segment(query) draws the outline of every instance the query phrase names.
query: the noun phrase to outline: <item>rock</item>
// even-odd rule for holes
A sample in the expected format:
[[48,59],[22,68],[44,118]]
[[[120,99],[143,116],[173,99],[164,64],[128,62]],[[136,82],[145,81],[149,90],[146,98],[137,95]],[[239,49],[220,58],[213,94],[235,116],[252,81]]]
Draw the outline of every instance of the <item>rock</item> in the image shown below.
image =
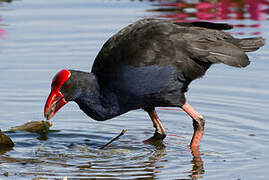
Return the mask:
[[1,130],[0,131],[0,148],[9,148],[14,146],[14,143],[13,142],[7,135],[3,134]]
[[7,177],[8,177],[8,172],[4,172],[3,175]]
[[34,132],[40,134],[46,134],[49,130],[49,129],[52,125],[53,124],[49,121],[31,121],[29,122],[28,122],[20,126],[13,127],[9,130],[12,131],[23,131]]

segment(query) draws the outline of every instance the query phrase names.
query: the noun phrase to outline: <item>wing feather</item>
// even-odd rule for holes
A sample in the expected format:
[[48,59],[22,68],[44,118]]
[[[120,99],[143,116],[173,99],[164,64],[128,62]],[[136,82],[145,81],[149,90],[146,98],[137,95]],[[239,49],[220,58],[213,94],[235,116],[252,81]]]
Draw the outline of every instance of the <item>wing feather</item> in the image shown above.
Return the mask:
[[210,42],[212,41],[196,42],[191,41],[187,42],[187,49],[193,59],[199,60],[205,62],[210,62],[214,64],[217,63],[222,63],[230,66],[239,67],[245,67],[250,64],[249,58],[248,57],[242,49],[228,42],[224,41]]

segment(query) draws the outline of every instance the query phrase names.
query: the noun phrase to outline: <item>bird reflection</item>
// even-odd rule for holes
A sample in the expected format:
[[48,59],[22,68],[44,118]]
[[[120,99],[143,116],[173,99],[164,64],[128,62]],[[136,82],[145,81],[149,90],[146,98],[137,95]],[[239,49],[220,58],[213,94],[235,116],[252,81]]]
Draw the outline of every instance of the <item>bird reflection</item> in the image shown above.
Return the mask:
[[14,147],[0,147],[0,155],[4,154],[14,149],[12,148]]
[[[201,157],[201,154],[198,145],[198,147],[192,148],[190,149],[193,157],[191,161],[190,161],[192,165],[192,169],[188,172],[190,173],[189,177],[193,180],[199,179],[205,172],[203,164],[203,161]],[[154,142],[147,143],[153,146],[154,146],[156,154],[155,152],[154,157],[151,157],[151,159],[155,159],[150,163],[152,164],[150,166],[154,167],[156,162],[159,162],[163,157],[167,155],[166,150],[166,148],[165,143],[164,145],[162,141],[158,141]],[[156,173],[155,171],[152,175],[154,176]]]
[[201,175],[204,174],[205,171],[203,165],[203,160],[202,160],[199,148],[199,146],[191,149],[193,157],[193,160],[190,162],[193,164],[191,174],[192,175],[188,175],[194,180],[200,178]]

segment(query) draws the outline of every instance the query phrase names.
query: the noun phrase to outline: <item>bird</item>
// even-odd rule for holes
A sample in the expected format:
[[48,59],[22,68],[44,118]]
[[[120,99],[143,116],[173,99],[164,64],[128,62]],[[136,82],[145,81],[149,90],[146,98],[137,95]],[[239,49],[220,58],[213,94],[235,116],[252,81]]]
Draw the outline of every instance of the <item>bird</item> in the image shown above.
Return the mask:
[[68,69],[64,69],[58,72],[54,77],[51,84],[51,91],[47,99],[44,109],[44,115],[47,120],[51,119],[57,111],[63,107],[68,102],[73,101],[77,103],[81,110],[94,120],[101,121],[107,120],[123,114],[132,110],[141,109],[148,113],[155,129],[154,135],[144,142],[162,141],[167,135],[166,131],[156,111],[156,107],[175,107],[180,108],[188,114],[192,120],[194,132],[190,144],[191,148],[199,147],[204,131],[205,123],[203,116],[194,109],[187,101],[185,95],[191,82],[204,76],[206,72],[212,65],[221,63],[230,66],[242,68],[248,66],[250,62],[246,52],[256,51],[266,43],[262,37],[242,38],[243,39],[235,38],[223,30],[231,30],[234,26],[223,23],[216,23],[203,21],[193,22],[178,22],[164,19],[146,18],[137,21],[125,27],[106,41],[97,55],[94,61],[90,72]]

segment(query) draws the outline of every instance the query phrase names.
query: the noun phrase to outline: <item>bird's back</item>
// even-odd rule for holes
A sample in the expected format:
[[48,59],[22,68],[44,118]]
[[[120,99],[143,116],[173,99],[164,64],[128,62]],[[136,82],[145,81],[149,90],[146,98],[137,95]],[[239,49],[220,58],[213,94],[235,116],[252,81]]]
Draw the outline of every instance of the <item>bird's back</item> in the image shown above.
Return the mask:
[[[244,67],[249,64],[248,58],[244,51],[249,51],[257,49],[265,43],[262,38],[257,38],[253,44],[254,38],[249,38],[249,42],[233,38],[232,36],[221,31],[223,29],[231,29],[232,27],[226,24],[220,24],[204,22],[184,23],[179,23],[167,20],[153,19],[142,19],[124,28],[108,40],[101,49],[95,60],[92,68],[92,72],[101,78],[107,78],[111,79],[116,78],[117,74],[124,66],[139,67],[144,67],[153,65],[162,66],[166,66],[170,65],[176,67],[178,71],[178,78],[183,81],[189,81],[203,76],[212,63],[223,63],[231,66]],[[241,47],[247,44],[245,49]],[[253,47],[249,47],[251,43]]]

